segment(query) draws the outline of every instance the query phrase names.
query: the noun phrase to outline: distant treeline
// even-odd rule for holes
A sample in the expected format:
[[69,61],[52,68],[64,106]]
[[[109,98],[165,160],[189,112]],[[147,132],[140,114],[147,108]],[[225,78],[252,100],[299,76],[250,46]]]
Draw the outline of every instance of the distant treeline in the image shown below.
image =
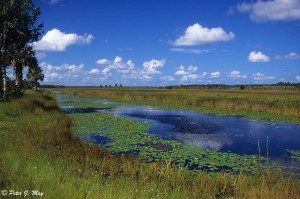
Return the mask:
[[235,85],[217,84],[202,84],[182,85],[184,84],[179,85],[161,86],[157,87],[147,86],[124,86],[121,84],[110,85],[88,86],[75,86],[53,85],[41,85],[42,88],[66,88],[64,87],[71,88],[100,88],[104,89],[109,88],[109,89],[114,88],[136,89],[238,89],[242,90],[247,89],[253,89],[251,90],[262,89],[272,90],[281,89],[299,89],[300,91],[300,83],[278,82],[280,83],[272,84],[239,84]]
[[185,85],[181,85],[167,86],[163,88],[170,89],[176,89],[180,88],[191,89],[199,88],[208,89],[242,89],[240,90],[249,89],[271,89],[269,90],[276,89],[300,89],[300,83],[292,83],[286,82],[288,83],[280,82],[279,83],[273,84],[239,84],[235,85],[217,84],[207,84],[205,85],[201,84]]
[[67,86],[61,85],[40,85],[40,88],[64,88]]

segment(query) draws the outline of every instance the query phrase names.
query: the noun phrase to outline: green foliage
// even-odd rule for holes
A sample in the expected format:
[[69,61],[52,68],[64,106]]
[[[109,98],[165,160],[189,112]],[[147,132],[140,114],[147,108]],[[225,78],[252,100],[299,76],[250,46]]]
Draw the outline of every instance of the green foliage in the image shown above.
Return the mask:
[[298,198],[300,194],[300,182],[292,176],[285,176],[277,170],[255,175],[220,173],[193,172],[183,168],[177,169],[165,163],[146,163],[126,154],[120,155],[114,155],[94,145],[81,143],[77,138],[72,136],[70,129],[72,124],[69,118],[61,112],[53,98],[48,93],[31,91],[25,93],[24,97],[0,104],[0,190],[38,190],[44,193],[43,198],[162,198]]
[[[1,1],[0,8],[0,82],[2,82],[6,74],[5,74],[4,70],[12,65],[13,65],[14,69],[15,79],[15,84],[18,88],[14,90],[15,94],[19,90],[18,95],[22,95],[22,88],[23,90],[22,80],[23,76],[22,71],[24,66],[28,66],[31,68],[38,68],[38,66],[32,46],[32,42],[37,41],[39,36],[41,35],[41,31],[43,26],[42,24],[37,24],[37,21],[40,15],[40,9],[30,0],[7,0]],[[3,83],[0,92],[0,99],[2,98],[7,99],[7,97],[10,93],[5,93],[7,89],[5,83]],[[39,80],[40,78],[36,78]]]
[[[4,94],[1,100],[0,98],[0,102],[3,101],[8,101],[14,98],[17,98],[22,96],[24,92],[24,90],[20,87],[15,85],[15,81],[10,80],[7,76],[6,89],[6,91],[5,96]],[[0,85],[1,87],[1,83]]]
[[291,157],[297,160],[300,160],[300,151],[292,150],[290,150],[289,153],[290,153],[290,157]]

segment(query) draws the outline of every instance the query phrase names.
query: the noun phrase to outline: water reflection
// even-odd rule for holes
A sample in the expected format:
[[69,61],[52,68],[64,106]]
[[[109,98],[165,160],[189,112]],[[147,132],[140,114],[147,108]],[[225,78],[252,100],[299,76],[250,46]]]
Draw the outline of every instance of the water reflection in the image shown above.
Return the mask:
[[[199,113],[182,111],[156,110],[150,109],[147,107],[121,107],[113,110],[114,114],[124,116],[135,118],[141,121],[146,121],[152,124],[152,128],[150,128],[150,133],[154,134],[163,139],[174,139],[184,144],[191,144],[203,148],[213,149],[226,152],[230,151],[239,154],[258,155],[259,150],[261,156],[267,156],[270,158],[279,162],[290,162],[291,159],[287,157],[287,149],[294,150],[300,150],[300,125],[283,124],[269,123],[256,121],[235,117],[229,117],[208,115]],[[292,164],[296,164],[300,167],[299,161]]]
[[[85,98],[80,98],[73,96],[69,96],[57,94],[58,101],[61,107],[67,113],[103,112],[112,114],[116,116],[122,116],[134,118],[140,121],[152,124],[149,132],[162,139],[176,140],[184,144],[189,144],[204,148],[213,149],[225,152],[231,152],[243,155],[258,155],[259,150],[262,156],[267,156],[281,165],[289,167],[292,165],[300,169],[300,161],[293,161],[288,156],[287,150],[300,150],[300,125],[282,124],[261,122],[235,117],[216,116],[198,113],[194,112],[159,110],[148,107],[121,107],[109,109],[112,107],[103,107],[103,104],[109,105],[113,102],[106,100],[98,99],[88,100],[84,102]],[[100,143],[104,143],[109,142],[106,137],[87,135],[91,137],[83,137],[82,139],[93,142]],[[72,105],[76,104],[77,109]]]

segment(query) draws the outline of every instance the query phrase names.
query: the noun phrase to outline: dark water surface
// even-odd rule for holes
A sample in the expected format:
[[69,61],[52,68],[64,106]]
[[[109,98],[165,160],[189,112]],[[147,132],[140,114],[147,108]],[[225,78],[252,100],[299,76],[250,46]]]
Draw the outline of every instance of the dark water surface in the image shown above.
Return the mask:
[[[288,150],[300,150],[300,125],[295,125],[283,123],[272,123],[257,121],[229,116],[221,116],[209,115],[195,112],[181,111],[160,110],[147,107],[142,107],[138,106],[134,107],[100,108],[76,108],[72,106],[72,97],[68,97],[60,94],[57,97],[60,105],[66,113],[104,112],[119,116],[123,116],[133,118],[141,121],[150,123],[151,125],[149,132],[162,139],[167,139],[176,140],[184,144],[188,144],[195,145],[202,148],[214,149],[223,152],[231,152],[243,155],[259,155],[259,150],[261,156],[267,157],[285,167],[294,167],[300,170],[300,161],[292,160],[289,156]],[[82,138],[87,141],[103,144],[109,141],[106,137],[94,135],[88,135]],[[99,99],[91,103],[91,107],[95,104],[112,103],[108,101]]]
[[191,144],[203,148],[213,149],[224,152],[231,152],[243,155],[259,155],[259,150],[261,156],[268,157],[284,166],[291,166],[300,167],[300,161],[292,161],[287,150],[300,150],[300,125],[296,125],[280,123],[270,123],[234,117],[209,115],[195,112],[181,111],[159,110],[146,107],[121,107],[113,110],[114,114],[138,119],[139,120],[150,122],[152,126],[149,131],[162,139],[171,139],[176,140],[184,144]]

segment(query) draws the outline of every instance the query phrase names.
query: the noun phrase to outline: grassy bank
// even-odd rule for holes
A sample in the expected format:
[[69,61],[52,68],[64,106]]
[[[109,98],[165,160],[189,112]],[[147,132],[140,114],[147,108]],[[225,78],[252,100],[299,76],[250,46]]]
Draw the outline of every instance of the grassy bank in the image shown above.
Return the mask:
[[25,97],[6,103],[0,103],[0,190],[13,190],[17,191],[36,190],[43,192],[45,198],[222,198],[226,197],[243,198],[299,198],[300,192],[300,182],[291,176],[284,177],[279,171],[274,173],[265,172],[261,174],[248,176],[243,174],[235,175],[224,173],[217,173],[195,172],[184,169],[176,169],[167,164],[161,163],[146,163],[128,155],[117,156],[110,154],[105,150],[91,144],[84,144],[74,137],[71,131],[72,123],[70,119],[59,110],[54,99],[46,93],[40,92],[27,92]]
[[295,91],[275,90],[268,91],[244,90],[231,90],[209,89],[169,89],[149,90],[127,89],[94,89],[67,88],[58,90],[64,93],[83,96],[97,96],[114,100],[124,101],[130,103],[148,104],[157,107],[169,109],[182,109],[203,112],[211,114],[226,115],[234,115],[249,118],[270,121],[288,122],[300,124],[300,92],[296,90]]

